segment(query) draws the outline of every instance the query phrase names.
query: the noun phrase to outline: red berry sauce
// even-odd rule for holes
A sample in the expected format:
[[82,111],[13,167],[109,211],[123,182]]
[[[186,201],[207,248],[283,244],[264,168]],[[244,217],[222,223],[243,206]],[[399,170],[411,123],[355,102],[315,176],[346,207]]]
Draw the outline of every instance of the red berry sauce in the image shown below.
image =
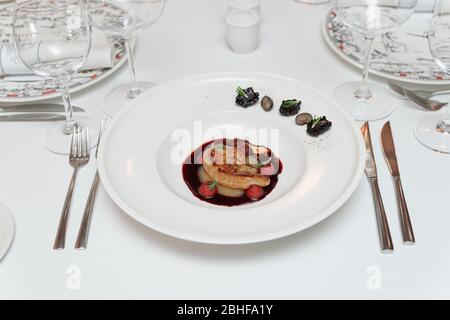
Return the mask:
[[[273,191],[278,181],[278,175],[282,173],[283,167],[281,161],[277,159],[279,165],[277,174],[270,176],[270,185],[263,187],[264,195],[258,200],[253,200],[247,197],[246,193],[241,197],[236,198],[234,197],[228,197],[217,193],[213,198],[204,198],[197,192],[201,184],[200,180],[198,176],[198,171],[202,164],[198,163],[200,161],[194,161],[202,154],[206,147],[217,140],[213,140],[205,143],[200,147],[193,151],[183,164],[182,169],[183,178],[186,184],[195,197],[201,200],[215,205],[231,207],[254,203],[263,199]],[[223,139],[223,143],[225,144],[226,139]]]

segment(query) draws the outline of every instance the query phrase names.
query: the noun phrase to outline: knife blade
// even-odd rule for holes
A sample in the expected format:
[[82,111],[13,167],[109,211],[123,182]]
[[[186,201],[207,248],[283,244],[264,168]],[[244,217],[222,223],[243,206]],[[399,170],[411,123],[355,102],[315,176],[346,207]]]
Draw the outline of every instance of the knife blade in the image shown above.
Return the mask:
[[56,121],[65,120],[66,118],[65,116],[60,114],[44,113],[23,113],[21,114],[7,114],[0,115],[0,122],[35,122]]
[[392,253],[394,250],[391,234],[382,199],[380,190],[379,189],[377,173],[376,164],[373,152],[369,125],[366,121],[361,128],[361,132],[363,136],[365,142],[366,150],[366,154],[365,171],[370,183],[373,195],[376,215],[381,247],[383,253]]
[[393,139],[392,130],[391,131],[390,121],[385,123],[382,129],[381,134],[382,150],[392,176],[399,176],[398,162],[397,161],[395,147]]
[[403,237],[403,242],[406,244],[415,244],[415,238],[408,209],[405,198],[400,176],[393,137],[390,121],[387,121],[383,127],[381,133],[381,141],[383,153],[389,169],[395,183],[397,198],[399,206],[399,212],[401,221]]
[[366,122],[361,128],[361,132],[363,136],[366,148],[366,154],[365,171],[368,178],[376,178],[377,176],[377,171],[376,164],[373,152],[372,143],[371,141],[370,130],[368,122]]
[[[38,104],[33,104],[11,105],[0,105],[0,114],[6,112],[64,112],[65,110],[63,104],[43,103]],[[73,106],[73,112],[84,112],[85,110],[79,107]]]

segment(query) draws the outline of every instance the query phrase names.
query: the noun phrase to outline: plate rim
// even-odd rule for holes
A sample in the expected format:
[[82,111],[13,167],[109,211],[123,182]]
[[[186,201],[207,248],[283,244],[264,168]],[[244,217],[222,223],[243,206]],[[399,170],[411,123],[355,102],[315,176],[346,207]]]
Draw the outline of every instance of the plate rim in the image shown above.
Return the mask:
[[[369,68],[369,73],[377,76],[382,78],[386,80],[390,80],[415,85],[446,86],[450,85],[450,80],[417,80],[399,77],[395,76],[376,70]],[[322,35],[329,48],[338,56],[345,61],[358,69],[362,70],[363,66],[358,62],[351,59],[340,50],[336,46],[332,41],[332,39],[328,32],[328,28],[327,28],[329,20],[330,10],[328,10],[323,20],[322,27]]]
[[14,220],[11,214],[11,211],[4,204],[0,202],[0,215],[1,215],[6,218],[7,230],[9,230],[9,234],[7,231],[6,238],[6,244],[4,247],[0,247],[0,262],[1,262],[8,252],[12,244],[14,238],[15,232],[15,225]]
[[[98,170],[103,186],[111,199],[124,213],[145,226],[166,235],[179,239],[197,243],[220,245],[241,245],[265,242],[286,237],[307,229],[321,222],[333,214],[346,203],[356,190],[363,176],[364,168],[365,150],[362,137],[360,135],[360,130],[356,122],[340,104],[332,100],[332,98],[292,77],[270,73],[260,72],[234,71],[229,71],[225,72],[218,72],[198,74],[185,77],[166,82],[143,94],[129,104],[114,117],[104,133],[100,143],[97,162]],[[291,81],[295,82],[306,89],[319,96],[338,109],[351,127],[357,144],[359,155],[354,175],[342,194],[328,207],[312,218],[302,223],[267,234],[245,237],[219,238],[195,235],[178,231],[168,227],[163,226],[147,218],[128,205],[114,189],[106,171],[105,159],[104,155],[105,145],[114,127],[119,121],[124,113],[142,100],[142,101],[148,96],[165,88],[179,84],[212,79],[238,78],[239,77],[269,77],[287,81]]]

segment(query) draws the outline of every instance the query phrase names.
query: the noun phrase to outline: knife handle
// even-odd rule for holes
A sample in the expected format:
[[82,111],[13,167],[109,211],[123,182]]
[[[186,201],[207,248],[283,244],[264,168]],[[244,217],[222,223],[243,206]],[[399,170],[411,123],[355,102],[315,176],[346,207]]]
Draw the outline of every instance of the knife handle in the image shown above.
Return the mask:
[[403,239],[404,244],[415,244],[415,238],[408,210],[404,194],[402,185],[401,180],[399,176],[396,177],[394,177],[395,184],[398,201],[399,207],[399,211],[401,220]]
[[379,188],[378,181],[376,178],[369,178],[373,194],[377,221],[382,251],[384,253],[393,253],[394,249],[388,222],[385,211],[381,195]]

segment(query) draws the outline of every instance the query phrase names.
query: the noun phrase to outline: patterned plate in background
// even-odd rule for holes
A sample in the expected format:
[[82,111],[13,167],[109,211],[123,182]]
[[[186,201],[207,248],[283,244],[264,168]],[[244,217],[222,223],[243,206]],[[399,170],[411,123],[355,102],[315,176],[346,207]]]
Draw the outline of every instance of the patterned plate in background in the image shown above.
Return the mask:
[[[427,35],[431,13],[415,13],[405,24],[394,31],[383,35],[375,40],[374,47],[372,54],[370,72],[384,78],[415,84],[426,85],[446,85],[450,84],[450,75],[445,74],[437,65],[434,61],[429,50]],[[362,69],[362,53],[364,46],[364,38],[358,32],[351,30],[341,22],[332,10],[326,17],[324,27],[324,36],[329,46],[340,56],[350,63]]]
[[[49,99],[59,96],[56,86],[44,80],[22,81],[8,81],[0,79],[0,103],[20,103],[31,102]],[[106,69],[98,69],[86,71],[81,71],[74,75],[70,85],[70,92],[75,92],[91,86],[110,75],[120,67],[126,60],[126,51],[122,42],[117,39],[110,38],[114,43],[114,67]],[[7,45],[12,41],[12,23],[13,5],[0,9],[0,46]],[[119,11],[104,6],[105,15],[115,14]]]

